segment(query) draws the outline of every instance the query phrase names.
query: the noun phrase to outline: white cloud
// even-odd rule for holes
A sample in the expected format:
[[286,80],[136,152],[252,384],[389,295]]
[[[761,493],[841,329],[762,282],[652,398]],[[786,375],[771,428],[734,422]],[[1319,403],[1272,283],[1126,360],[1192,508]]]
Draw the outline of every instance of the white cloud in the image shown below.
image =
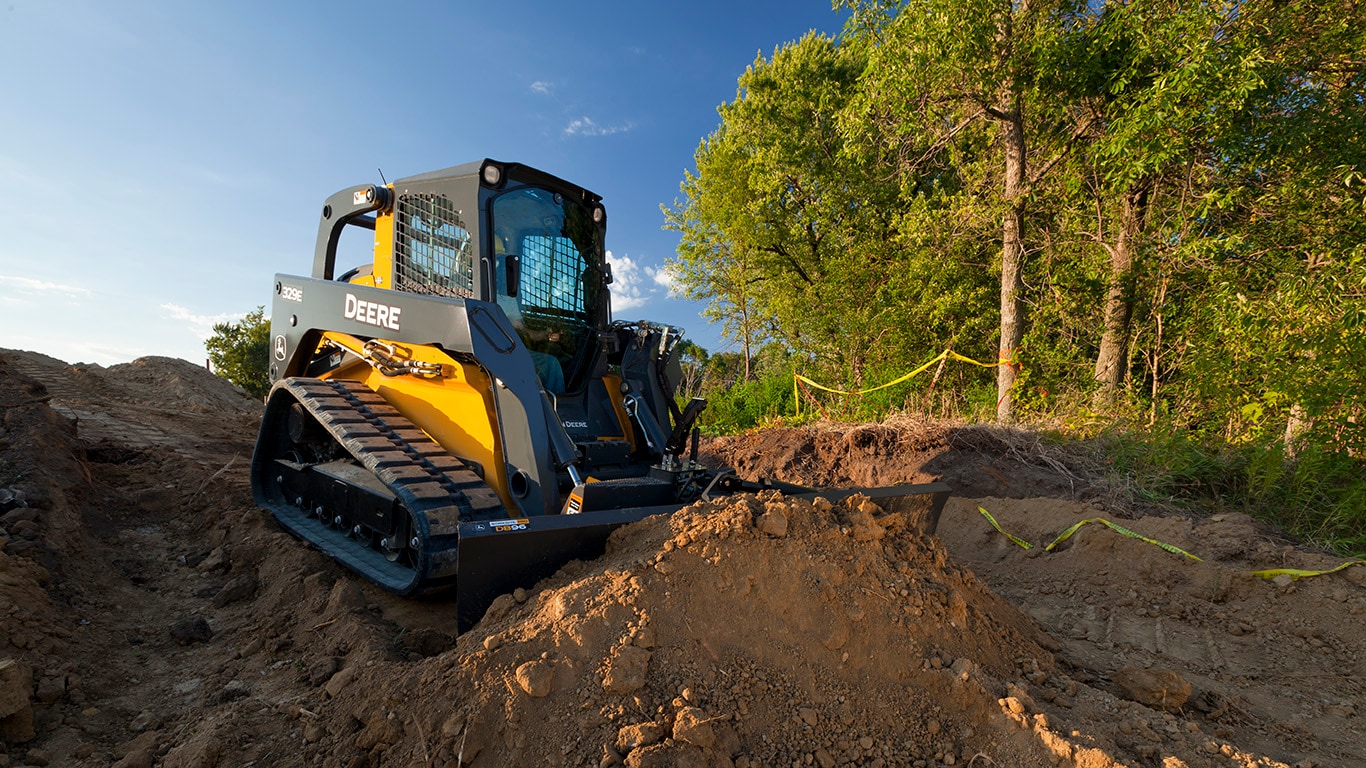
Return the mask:
[[245,313],[226,313],[215,315],[204,315],[196,314],[186,308],[173,304],[165,303],[159,307],[169,314],[170,319],[184,322],[195,336],[202,340],[206,340],[213,334],[213,326],[219,323],[232,322],[240,320],[245,317]]
[[531,90],[536,93],[549,95],[553,87],[553,83],[542,81],[535,81],[530,86]]
[[17,276],[5,275],[0,275],[0,284],[9,284],[14,286],[19,290],[29,294],[38,294],[71,298],[75,298],[90,295],[90,290],[83,287]]
[[635,126],[630,122],[607,126],[600,125],[586,116],[571,121],[562,132],[566,135],[593,136],[603,136],[630,131]]
[[670,265],[667,264],[661,268],[646,267],[646,271],[650,276],[654,283],[666,289],[670,297],[679,297],[682,295],[677,276]]
[[615,256],[610,250],[605,254],[612,271],[613,282],[610,288],[612,296],[612,307],[614,312],[626,311],[644,306],[654,299],[654,291],[644,289],[650,279],[651,268],[642,266],[628,256]]

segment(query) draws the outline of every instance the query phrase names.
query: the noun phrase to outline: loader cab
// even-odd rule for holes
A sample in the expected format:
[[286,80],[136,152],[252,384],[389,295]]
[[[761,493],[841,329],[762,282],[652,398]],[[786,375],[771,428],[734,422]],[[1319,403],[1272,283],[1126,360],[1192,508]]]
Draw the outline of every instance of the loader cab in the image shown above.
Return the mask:
[[[520,164],[485,160],[401,179],[388,186],[364,185],[337,192],[325,202],[312,276],[431,296],[480,300],[498,304],[508,316],[525,346],[531,351],[546,389],[555,395],[582,391],[599,367],[598,334],[611,326],[607,285],[611,280],[604,252],[606,213],[597,195],[551,175]],[[373,265],[364,265],[335,277],[338,245],[344,231],[359,227],[373,232]]]
[[502,307],[533,357],[545,390],[556,395],[581,390],[594,369],[597,331],[606,325],[606,282],[601,227],[593,221],[594,211],[601,217],[602,207],[589,208],[545,184],[510,185],[492,197],[488,206],[489,240],[492,257],[492,299]]

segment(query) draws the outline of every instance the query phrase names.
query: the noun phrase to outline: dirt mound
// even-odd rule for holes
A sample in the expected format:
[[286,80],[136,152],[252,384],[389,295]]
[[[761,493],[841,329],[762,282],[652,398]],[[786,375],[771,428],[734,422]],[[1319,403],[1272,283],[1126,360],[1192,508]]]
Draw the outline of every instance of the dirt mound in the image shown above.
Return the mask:
[[[1366,765],[1359,714],[1365,640],[1352,630],[1366,611],[1366,578],[1358,567],[1314,579],[1272,582],[1248,575],[1257,566],[1321,567],[1331,559],[1299,550],[1237,515],[1194,521],[1149,517],[1124,523],[1130,530],[1207,557],[1200,563],[1090,524],[1053,553],[1022,549],[994,531],[976,509],[989,508],[1004,529],[1038,544],[1100,510],[1072,500],[990,496],[951,498],[936,537],[923,536],[904,516],[854,498],[839,505],[752,495],[698,505],[618,530],[599,560],[573,563],[532,589],[501,597],[480,624],[457,640],[449,603],[397,599],[367,585],[276,529],[251,503],[245,468],[258,409],[223,419],[192,411],[160,374],[87,368],[0,353],[1,467],[13,471],[0,543],[0,764],[190,768],[239,765],[406,766],[507,765],[628,766],[1289,766]],[[766,462],[745,470],[771,474],[786,461],[789,480],[894,483],[932,478],[931,463],[965,469],[985,463],[1020,490],[1020,471],[1044,473],[1047,463],[988,441],[964,448],[960,427],[927,425],[910,441],[896,424],[848,432],[833,428],[749,436],[719,446],[762,440]],[[130,387],[144,403],[101,400],[113,386]]]
[[133,401],[147,400],[149,391],[156,394],[154,401],[162,407],[179,409],[199,413],[245,413],[259,411],[261,405],[235,385],[203,368],[178,358],[150,356],[140,358],[130,363],[111,366],[104,371],[104,377],[114,391]]
[[[454,650],[408,666],[393,662],[362,666],[322,719],[322,750],[352,749],[384,731],[386,759],[413,765],[434,755],[448,764],[459,754],[474,765],[593,765],[603,761],[639,765],[837,765],[965,764],[980,752],[1013,765],[1047,765],[1047,748],[1013,736],[999,702],[1020,669],[1052,670],[1051,656],[1031,641],[1033,625],[967,573],[951,565],[942,547],[864,500],[842,505],[783,501],[775,495],[696,506],[619,530],[602,560],[568,568],[532,592],[502,598],[475,630],[460,638]],[[416,691],[429,700],[456,702],[450,710],[410,706]]]
[[881,424],[823,424],[790,429],[767,429],[709,440],[706,445],[718,465],[734,467],[741,476],[749,478],[765,477],[816,487],[871,486],[944,480],[963,496],[1095,498],[1106,491],[1093,480],[1098,474],[1077,464],[1080,460],[1044,443],[1038,436],[1024,431],[987,426],[955,424],[899,415]]

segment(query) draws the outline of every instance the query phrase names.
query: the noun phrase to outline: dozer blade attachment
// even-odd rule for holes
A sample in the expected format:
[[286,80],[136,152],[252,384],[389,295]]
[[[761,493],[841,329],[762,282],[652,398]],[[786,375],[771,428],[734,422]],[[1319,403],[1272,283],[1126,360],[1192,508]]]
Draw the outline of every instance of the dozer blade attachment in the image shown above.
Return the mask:
[[807,493],[794,494],[800,498],[811,500],[820,497],[836,503],[856,494],[861,494],[878,503],[885,511],[905,513],[911,518],[911,522],[926,534],[934,535],[945,504],[953,489],[945,483],[937,482],[868,488],[828,489]]
[[603,554],[607,538],[616,527],[658,514],[669,514],[687,505],[671,504],[589,512],[571,515],[555,515],[462,523],[459,530],[458,561],[455,593],[459,632],[463,633],[479,621],[495,598],[521,587],[528,588],[575,559],[590,560]]

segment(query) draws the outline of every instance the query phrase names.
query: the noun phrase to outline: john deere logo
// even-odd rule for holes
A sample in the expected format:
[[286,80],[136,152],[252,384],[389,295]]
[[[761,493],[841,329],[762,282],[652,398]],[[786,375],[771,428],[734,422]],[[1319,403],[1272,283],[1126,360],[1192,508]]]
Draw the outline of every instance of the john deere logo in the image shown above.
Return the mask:
[[277,335],[274,340],[273,351],[274,356],[277,361],[285,361],[287,347],[285,337],[282,335]]

